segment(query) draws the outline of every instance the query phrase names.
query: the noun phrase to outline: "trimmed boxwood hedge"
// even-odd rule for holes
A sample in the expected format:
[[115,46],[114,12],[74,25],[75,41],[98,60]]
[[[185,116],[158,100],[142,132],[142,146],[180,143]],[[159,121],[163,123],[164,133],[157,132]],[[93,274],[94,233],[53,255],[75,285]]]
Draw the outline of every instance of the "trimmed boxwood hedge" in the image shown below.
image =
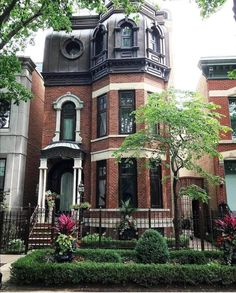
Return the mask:
[[136,264],[130,263],[126,264],[118,263],[100,263],[94,262],[62,263],[43,262],[42,258],[46,251],[34,251],[25,257],[21,258],[12,264],[11,273],[11,280],[19,284],[28,284],[33,285],[37,284],[49,286],[85,284],[99,283],[102,284],[138,284],[144,286],[156,286],[160,284],[198,285],[200,284],[221,285],[236,284],[236,266],[229,266],[212,263],[204,265],[157,264]]
[[[86,239],[81,241],[80,246],[82,248],[92,248],[97,249],[95,248],[114,249],[134,249],[137,243],[137,240],[117,240],[105,239],[103,237],[100,243],[97,239]],[[180,247],[183,248],[187,248],[189,245],[189,237],[181,236],[180,239]],[[175,238],[169,238],[165,237],[168,247],[173,249],[175,246]]]

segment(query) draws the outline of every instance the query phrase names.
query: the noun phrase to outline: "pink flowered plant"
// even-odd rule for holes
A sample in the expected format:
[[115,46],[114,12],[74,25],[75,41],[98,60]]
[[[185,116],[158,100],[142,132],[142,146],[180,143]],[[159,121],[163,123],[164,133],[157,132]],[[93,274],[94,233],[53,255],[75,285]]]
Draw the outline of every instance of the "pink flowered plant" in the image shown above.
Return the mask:
[[69,235],[73,234],[75,227],[76,224],[75,221],[73,221],[71,217],[64,214],[62,214],[58,219],[57,225],[56,228],[57,231],[62,234]]
[[[235,217],[232,215],[227,215],[221,220],[216,220],[215,222],[217,229],[218,230],[222,232],[222,235],[223,237],[232,238],[236,237],[236,217]],[[232,237],[229,237],[230,236]]]

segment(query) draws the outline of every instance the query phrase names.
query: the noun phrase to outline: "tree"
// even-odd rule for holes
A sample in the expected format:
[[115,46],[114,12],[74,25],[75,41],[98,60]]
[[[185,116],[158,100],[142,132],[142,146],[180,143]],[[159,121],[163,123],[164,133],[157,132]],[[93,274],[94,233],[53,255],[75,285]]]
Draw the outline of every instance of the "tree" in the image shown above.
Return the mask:
[[[33,42],[34,33],[41,29],[52,28],[57,31],[62,30],[69,32],[71,29],[71,24],[70,17],[74,11],[76,11],[80,8],[85,8],[99,12],[105,11],[106,7],[103,0],[57,0],[53,1],[49,0],[0,0],[0,107],[4,107],[3,103],[8,104],[12,101],[17,104],[21,101],[26,101],[31,97],[31,93],[22,85],[16,81],[16,75],[20,73],[21,69],[21,64],[15,54],[26,46],[28,42]],[[138,7],[134,5],[127,0],[114,0],[114,5],[124,8],[127,14],[137,11]]]
[[[176,247],[179,248],[180,244],[180,216],[178,207],[180,195],[178,192],[179,171],[184,168],[195,171],[202,176],[214,182],[218,182],[220,178],[207,173],[201,166],[199,162],[203,155],[207,155],[211,157],[221,157],[217,150],[220,135],[231,129],[220,124],[221,115],[215,110],[219,107],[212,103],[205,103],[198,93],[182,92],[178,92],[174,90],[168,90],[158,94],[151,94],[148,99],[147,104],[134,111],[135,118],[141,129],[126,138],[120,148],[114,152],[114,156],[119,160],[123,157],[123,154],[128,153],[130,157],[142,157],[145,149],[151,150],[151,159],[160,164],[163,157],[167,158],[163,163],[171,170],[172,176],[172,188],[174,203],[174,226],[176,242]],[[184,190],[195,198],[198,196],[204,200],[204,192],[192,186],[189,190]],[[159,131],[152,131],[158,125]],[[150,158],[150,153],[145,156]]]

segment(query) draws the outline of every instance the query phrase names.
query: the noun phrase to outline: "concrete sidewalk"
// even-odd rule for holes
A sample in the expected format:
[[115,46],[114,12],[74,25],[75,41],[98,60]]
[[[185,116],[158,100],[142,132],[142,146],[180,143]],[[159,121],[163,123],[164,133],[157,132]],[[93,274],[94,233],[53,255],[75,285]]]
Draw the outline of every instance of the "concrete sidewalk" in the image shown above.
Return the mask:
[[24,254],[19,255],[1,254],[0,255],[0,264],[1,262],[0,272],[3,274],[2,279],[2,283],[3,287],[6,282],[9,281],[10,277],[10,268],[11,264],[17,260],[18,259],[24,256]]

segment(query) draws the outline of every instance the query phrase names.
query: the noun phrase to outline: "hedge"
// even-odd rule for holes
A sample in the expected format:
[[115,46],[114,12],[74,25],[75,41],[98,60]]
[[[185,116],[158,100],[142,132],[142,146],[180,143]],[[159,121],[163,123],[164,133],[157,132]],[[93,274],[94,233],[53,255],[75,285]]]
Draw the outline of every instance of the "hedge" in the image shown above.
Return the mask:
[[204,284],[207,285],[223,285],[236,284],[236,266],[229,266],[212,263],[205,265],[191,265],[169,264],[138,264],[128,263],[130,264],[114,263],[80,262],[76,263],[59,263],[41,262],[37,261],[41,252],[41,256],[43,251],[39,252],[34,252],[18,260],[12,265],[11,272],[11,280],[18,284],[28,284],[33,285],[37,284],[49,286],[88,284],[96,283],[105,284],[136,284],[144,286],[156,286],[161,284],[194,285]]
[[[136,245],[137,241],[137,240],[117,240],[105,239],[104,236],[99,244],[99,242],[95,237],[94,240],[91,236],[91,239],[83,237],[86,238],[81,240],[80,247],[83,248],[95,248],[114,249],[134,249]],[[183,248],[187,248],[189,245],[189,237],[183,236],[181,234],[180,241],[180,247]],[[167,244],[169,248],[174,248],[175,246],[175,238],[171,238],[165,237]]]
[[99,241],[95,240],[90,240],[84,241],[82,240],[80,244],[80,247],[83,248],[92,248],[97,249],[95,248],[113,249],[134,249],[134,248],[136,245],[137,241],[135,240],[102,240],[99,244]]
[[114,250],[102,249],[77,249],[75,253],[75,255],[77,255],[83,257],[87,260],[93,261],[96,262],[108,262],[117,263],[122,262],[121,256],[118,252]]

